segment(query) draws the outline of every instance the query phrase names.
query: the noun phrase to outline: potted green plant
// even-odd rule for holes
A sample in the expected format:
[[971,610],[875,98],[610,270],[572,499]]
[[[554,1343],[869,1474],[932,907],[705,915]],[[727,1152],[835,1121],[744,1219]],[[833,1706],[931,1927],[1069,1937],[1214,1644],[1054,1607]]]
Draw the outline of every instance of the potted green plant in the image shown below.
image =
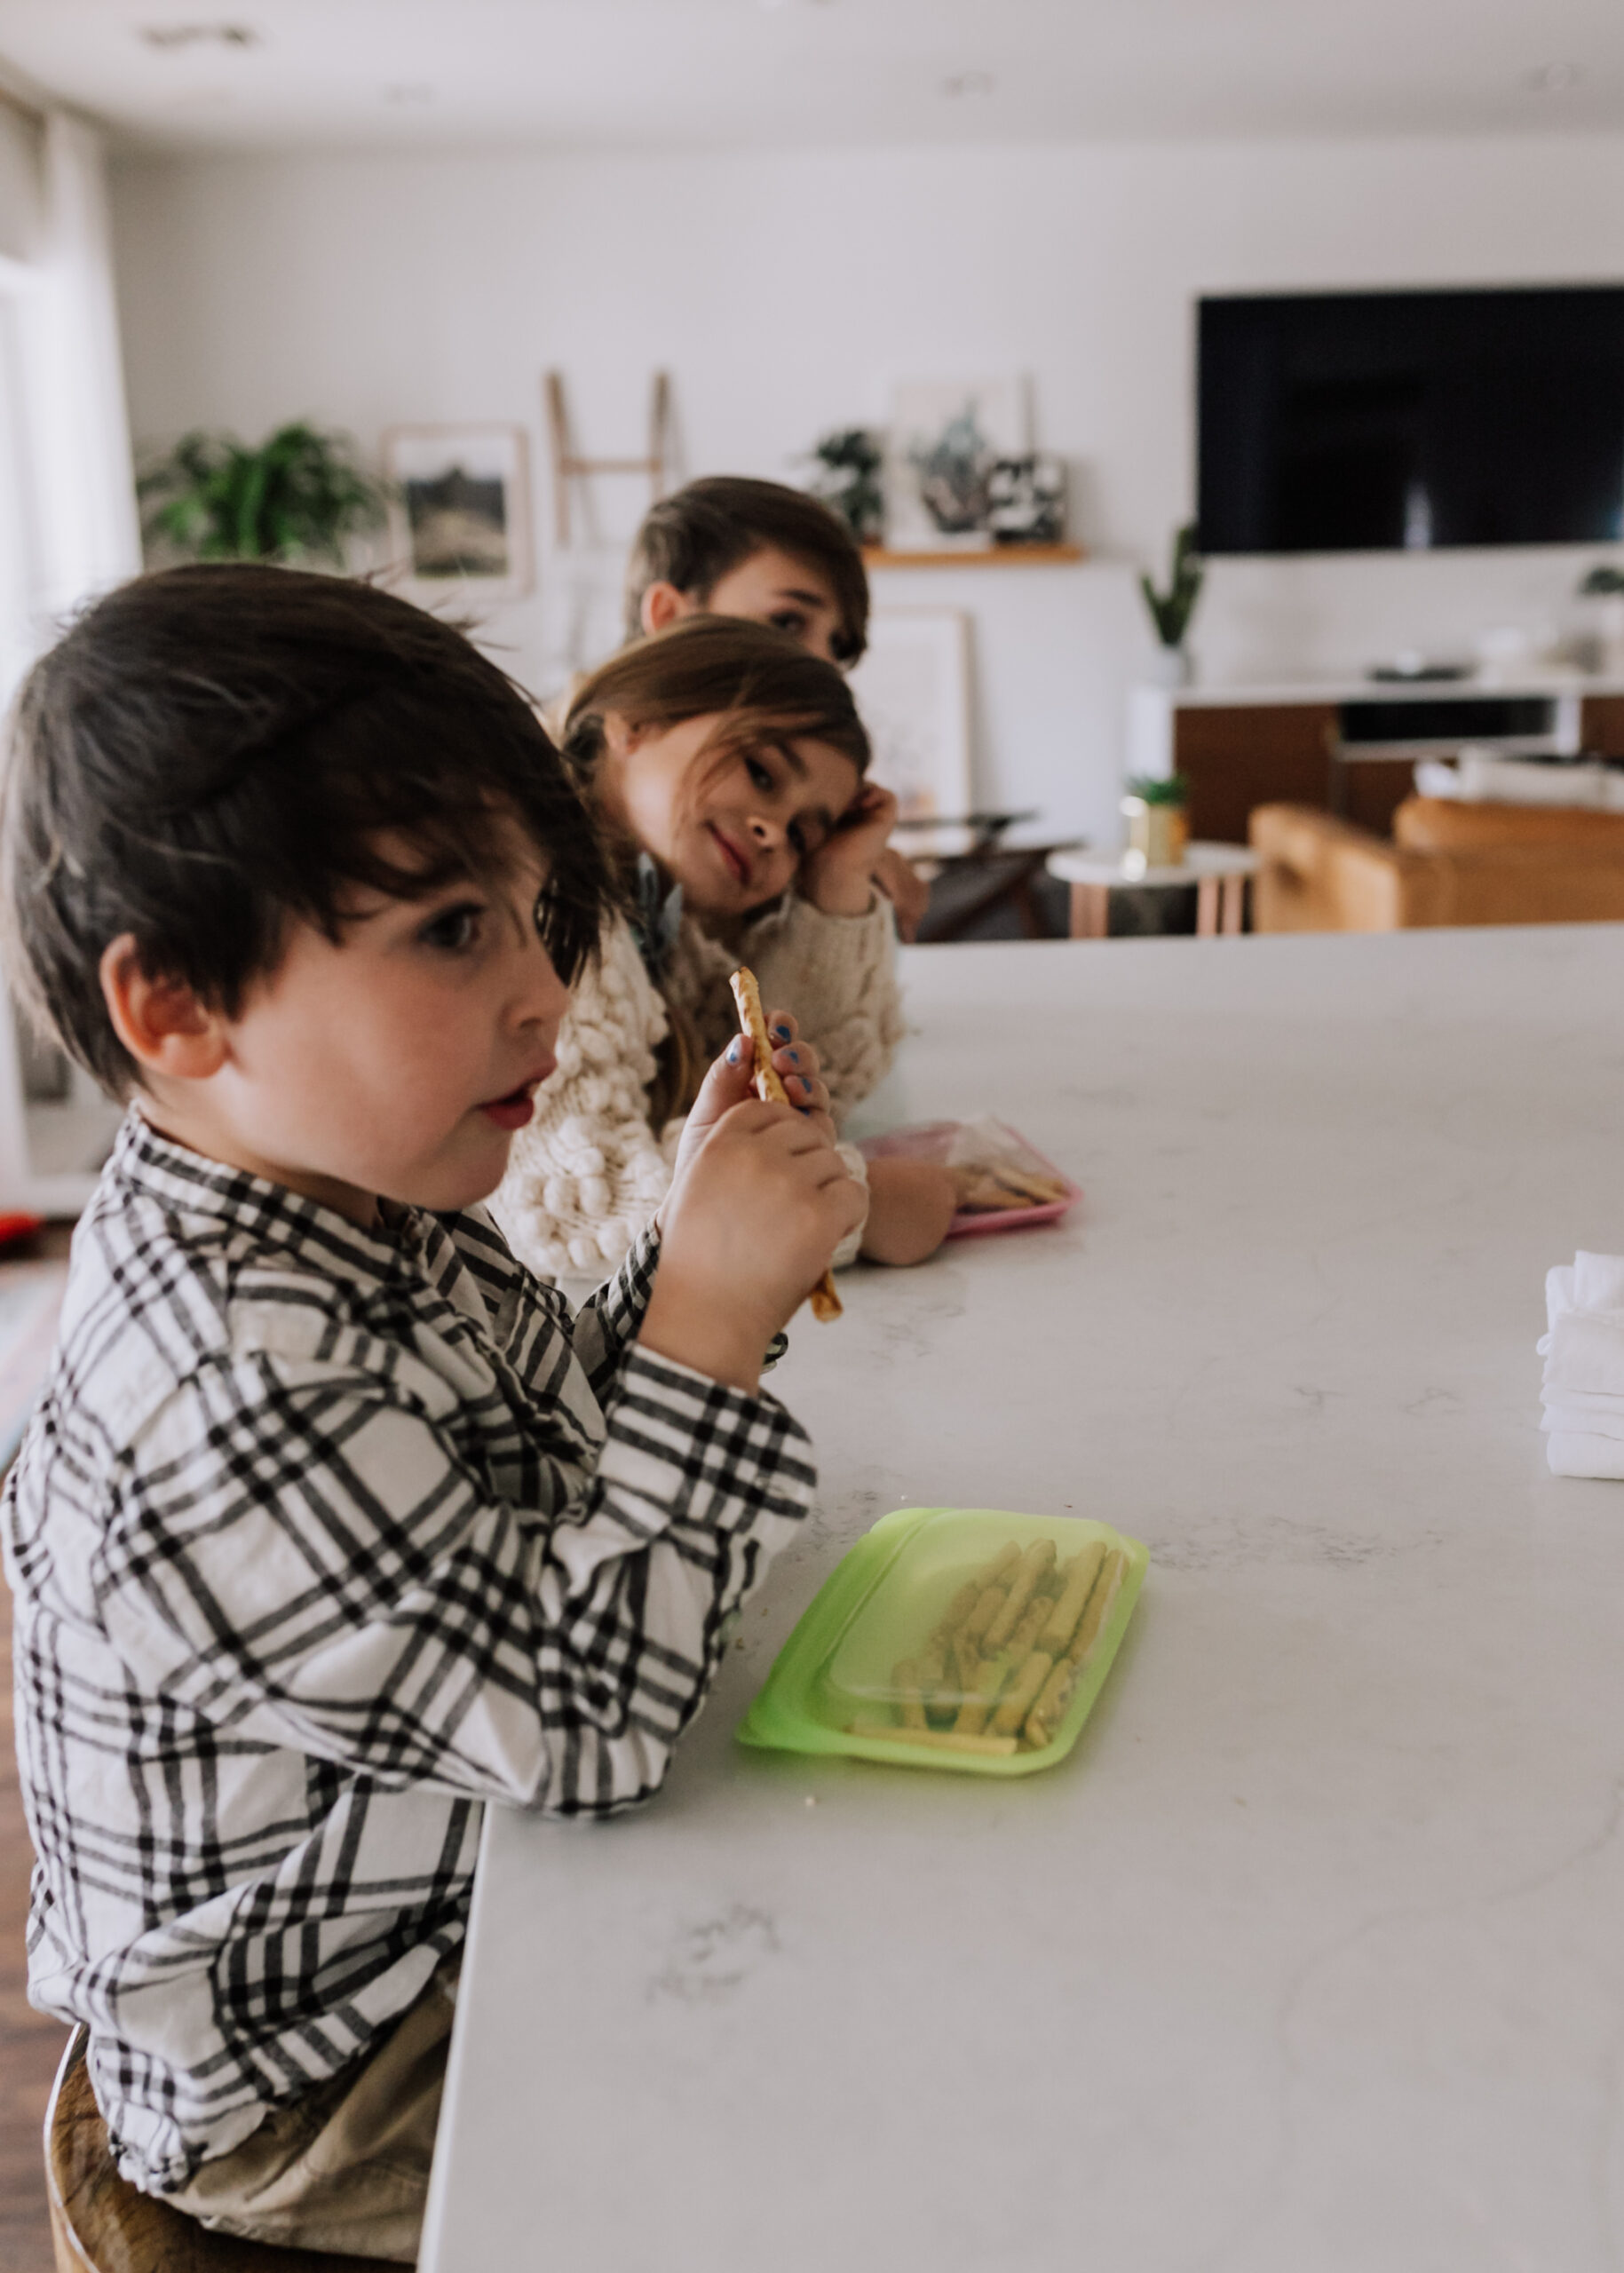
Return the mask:
[[162,554],[202,560],[254,559],[291,564],[326,562],[343,566],[347,538],[378,527],[384,519],[389,487],[358,464],[348,439],[300,421],[282,425],[255,448],[228,434],[194,431],[144,471],[137,486],[144,504],[143,528],[149,547]]
[[810,455],[813,468],[812,492],[845,520],[859,545],[879,543],[883,535],[884,502],[882,482],[883,451],[877,437],[867,429],[836,430],[821,437]]
[[1144,867],[1175,867],[1182,865],[1188,840],[1188,783],[1184,777],[1175,774],[1165,777],[1137,775],[1129,777],[1121,807],[1129,823],[1129,853],[1138,856]]
[[1583,637],[1583,661],[1587,668],[1612,676],[1624,676],[1624,566],[1603,563],[1592,568],[1577,588],[1580,600],[1594,604],[1586,611],[1588,620]]
[[1191,620],[1203,584],[1204,569],[1196,548],[1196,524],[1187,523],[1176,531],[1167,590],[1159,590],[1147,573],[1140,575],[1140,586],[1160,643],[1157,683],[1175,686],[1187,684],[1191,675],[1190,661],[1185,642]]

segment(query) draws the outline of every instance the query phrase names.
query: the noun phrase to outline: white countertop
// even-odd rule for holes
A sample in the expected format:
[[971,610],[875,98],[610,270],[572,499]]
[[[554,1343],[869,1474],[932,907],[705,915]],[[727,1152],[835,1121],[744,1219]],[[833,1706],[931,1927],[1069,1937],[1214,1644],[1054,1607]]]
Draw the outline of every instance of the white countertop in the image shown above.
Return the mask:
[[[1351,937],[930,947],[905,959],[910,1012],[921,1028],[871,1120],[1000,1108],[1086,1187],[1085,1205],[1059,1229],[957,1242],[917,1272],[846,1274],[843,1323],[798,1322],[773,1385],[813,1430],[824,1478],[820,1511],[750,1607],[717,1691],[652,1806],[613,1825],[566,1826],[491,1811],[458,2013],[424,2273],[580,2266],[588,2273],[1587,2273],[1624,2262],[1623,1485],[1551,1479],[1537,1426],[1543,1271],[1580,1246],[1624,1251],[1624,926]],[[1123,1651],[1071,1761],[1014,1785],[743,1751],[731,1731],[790,1626],[844,1548],[888,1508],[924,1502],[1097,1514],[1149,1542],[1152,1567]]]

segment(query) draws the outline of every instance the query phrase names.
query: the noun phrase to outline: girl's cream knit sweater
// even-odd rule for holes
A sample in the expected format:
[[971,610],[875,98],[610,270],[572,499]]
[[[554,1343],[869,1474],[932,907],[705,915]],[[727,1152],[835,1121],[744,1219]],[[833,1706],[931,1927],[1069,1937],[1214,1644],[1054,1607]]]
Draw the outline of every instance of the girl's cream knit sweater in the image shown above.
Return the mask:
[[[582,972],[560,1032],[557,1070],[537,1095],[535,1119],[516,1137],[493,1209],[516,1255],[537,1273],[550,1278],[606,1273],[618,1263],[667,1192],[680,1121],[655,1132],[648,1116],[656,1049],[669,1029],[665,1002],[648,976],[630,927],[617,916],[605,932],[598,961]],[[788,1009],[819,1052],[836,1122],[883,1078],[902,1034],[890,905],[877,897],[865,917],[830,917],[791,895],[726,946],[709,938],[691,918],[683,918],[668,972],[669,992],[691,1018],[708,1057],[719,1053],[738,1025],[727,979],[741,960],[755,969],[767,1012]]]

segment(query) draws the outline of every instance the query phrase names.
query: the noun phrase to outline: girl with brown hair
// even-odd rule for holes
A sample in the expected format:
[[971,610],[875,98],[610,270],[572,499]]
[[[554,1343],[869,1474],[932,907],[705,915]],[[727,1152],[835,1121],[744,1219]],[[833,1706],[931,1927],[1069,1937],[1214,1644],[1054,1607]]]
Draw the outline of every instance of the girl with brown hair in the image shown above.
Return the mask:
[[[603,931],[597,962],[582,973],[558,1041],[558,1070],[538,1094],[535,1121],[517,1136],[495,1209],[517,1254],[544,1276],[604,1275],[664,1198],[677,1136],[705,1065],[736,1029],[728,975],[742,961],[754,967],[767,1006],[791,1005],[796,1017],[772,1038],[786,1049],[811,1045],[804,1073],[826,1081],[836,1123],[884,1074],[902,1032],[890,906],[873,891],[872,867],[895,820],[895,798],[867,779],[868,741],[843,675],[779,630],[739,619],[696,615],[614,657],[575,691],[563,729],[563,752],[605,836],[623,907]],[[910,1263],[935,1250],[953,1215],[956,1187],[947,1171],[908,1161],[869,1166],[869,1219],[842,1255]],[[843,1146],[854,1174],[864,1174],[860,1156]]]

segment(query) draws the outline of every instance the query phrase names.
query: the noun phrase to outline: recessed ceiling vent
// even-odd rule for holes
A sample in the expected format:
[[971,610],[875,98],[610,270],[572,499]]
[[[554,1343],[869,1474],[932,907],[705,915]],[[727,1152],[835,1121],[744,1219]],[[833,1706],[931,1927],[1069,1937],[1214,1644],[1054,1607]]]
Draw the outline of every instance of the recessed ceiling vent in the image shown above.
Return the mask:
[[138,35],[143,43],[154,49],[168,51],[199,48],[210,49],[245,50],[259,45],[260,34],[247,25],[226,22],[186,22],[141,27]]

